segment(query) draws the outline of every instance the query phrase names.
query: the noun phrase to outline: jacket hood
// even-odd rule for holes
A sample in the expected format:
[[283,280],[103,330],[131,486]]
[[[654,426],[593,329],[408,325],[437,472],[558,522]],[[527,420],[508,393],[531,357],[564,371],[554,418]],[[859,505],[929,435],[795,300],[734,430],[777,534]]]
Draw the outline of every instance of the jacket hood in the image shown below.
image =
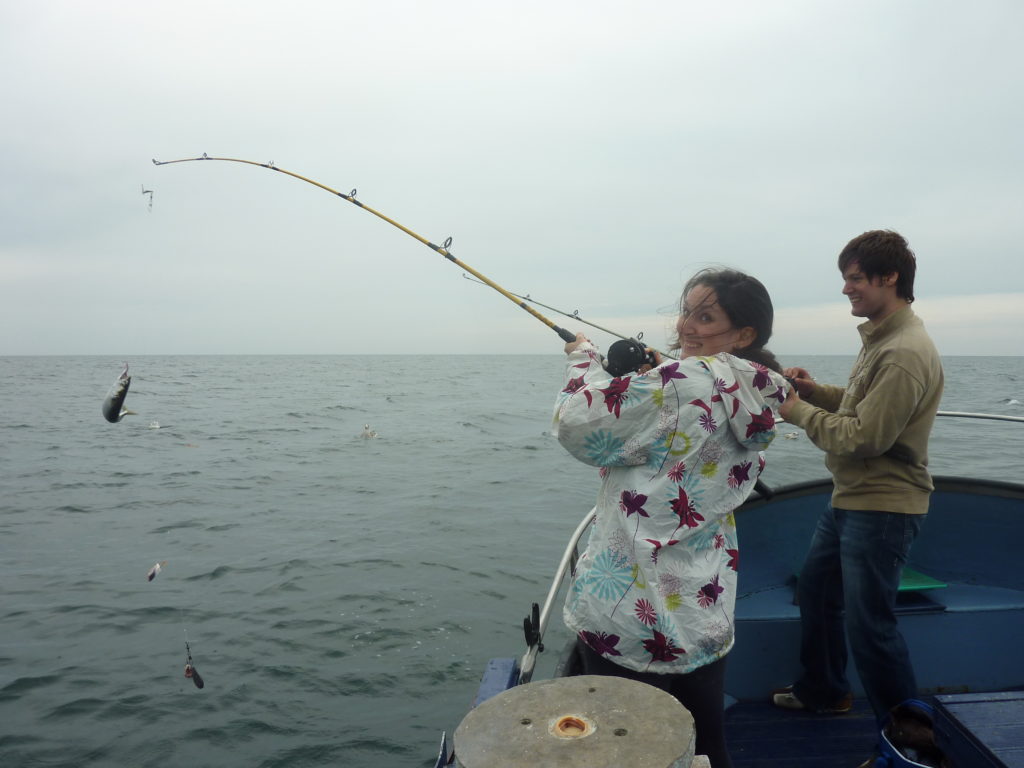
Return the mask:
[[[714,393],[709,404],[694,400],[692,404],[704,407],[710,416],[715,404],[720,404],[724,408],[730,429],[739,443],[748,447],[766,447],[775,436],[775,411],[786,398],[785,378],[761,365],[723,353],[712,357],[699,359],[715,380]],[[737,376],[736,372],[749,372],[753,375]]]

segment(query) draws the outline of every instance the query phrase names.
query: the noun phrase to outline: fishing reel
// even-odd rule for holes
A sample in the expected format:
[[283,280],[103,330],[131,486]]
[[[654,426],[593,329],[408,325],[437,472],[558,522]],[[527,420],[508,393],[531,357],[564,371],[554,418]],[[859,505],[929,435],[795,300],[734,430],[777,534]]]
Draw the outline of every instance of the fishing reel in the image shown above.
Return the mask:
[[615,342],[609,347],[608,352],[604,360],[604,367],[607,372],[616,378],[637,371],[646,363],[653,367],[657,364],[654,351],[644,346],[638,339],[622,339]]

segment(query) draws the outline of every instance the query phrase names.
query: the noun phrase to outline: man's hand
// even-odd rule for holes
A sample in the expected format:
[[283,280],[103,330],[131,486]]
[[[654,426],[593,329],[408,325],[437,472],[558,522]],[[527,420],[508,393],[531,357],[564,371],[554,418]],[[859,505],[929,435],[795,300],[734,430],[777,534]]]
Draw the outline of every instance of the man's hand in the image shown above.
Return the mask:
[[[788,391],[786,400],[781,404],[778,410],[778,413],[781,418],[788,421],[788,416],[795,404],[801,400],[799,393],[795,387],[791,387]],[[790,371],[794,369],[786,369]]]
[[810,397],[816,389],[816,381],[807,370],[800,367],[791,367],[783,370],[783,376],[787,378],[795,389],[800,397],[805,398]]

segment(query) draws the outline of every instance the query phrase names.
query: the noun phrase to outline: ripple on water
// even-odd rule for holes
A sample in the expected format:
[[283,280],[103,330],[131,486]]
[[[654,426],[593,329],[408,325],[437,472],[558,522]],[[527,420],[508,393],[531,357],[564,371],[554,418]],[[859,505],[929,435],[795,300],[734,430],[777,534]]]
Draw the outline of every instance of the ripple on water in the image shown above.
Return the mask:
[[[113,702],[109,702],[101,714],[101,719],[108,720],[117,720],[123,718],[130,718],[143,715],[143,719],[150,722],[159,718],[162,714],[159,708],[151,707],[152,697],[143,693],[119,698]],[[151,718],[144,717],[146,712],[151,712]]]
[[[258,764],[257,768],[300,768],[329,765],[369,765],[378,762],[369,756],[374,755],[401,755],[410,754],[410,750],[397,744],[375,740],[364,739],[359,742],[347,742],[340,744],[335,741],[318,744],[304,745],[279,751]],[[360,753],[368,757],[365,761],[359,757]]]
[[224,565],[219,565],[209,571],[186,577],[184,580],[189,582],[207,580],[217,580],[228,576],[236,570],[230,566]]
[[60,675],[43,675],[39,676],[26,676],[17,678],[0,689],[0,702],[16,700],[23,694],[38,688],[45,687],[57,683],[60,679]]
[[93,697],[85,697],[63,703],[50,709],[47,713],[43,715],[43,719],[62,719],[73,718],[98,712],[109,703],[105,700]]
[[272,595],[281,592],[302,592],[307,591],[302,587],[298,585],[301,580],[301,576],[284,581],[279,584],[272,585],[264,589],[257,591],[255,595],[261,597]]

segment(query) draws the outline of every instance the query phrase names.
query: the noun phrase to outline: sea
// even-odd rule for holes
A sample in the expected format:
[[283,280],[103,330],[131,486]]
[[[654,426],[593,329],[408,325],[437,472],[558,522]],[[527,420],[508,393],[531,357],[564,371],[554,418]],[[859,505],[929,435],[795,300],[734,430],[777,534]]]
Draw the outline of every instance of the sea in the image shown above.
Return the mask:
[[[517,657],[526,649],[521,625],[533,602],[542,602],[568,538],[595,500],[596,471],[572,459],[551,435],[551,409],[563,379],[564,356],[337,356],[0,357],[0,765],[10,768],[42,766],[215,766],[219,767],[433,766],[443,732],[452,733],[471,706],[482,670],[491,657]],[[1020,480],[1024,424],[943,417],[932,435],[934,473]],[[942,410],[1024,416],[1024,357],[952,357],[944,359],[946,386]],[[798,429],[781,423],[762,478],[769,486],[826,475],[821,455]],[[823,382],[844,383],[854,358],[847,355],[782,359],[783,365],[802,365]],[[135,413],[114,424],[104,420],[100,406],[126,361],[133,379],[125,405]],[[556,609],[535,679],[546,676],[567,636]],[[200,690],[183,673],[189,658],[206,685]],[[165,563],[151,582],[146,576],[155,563]],[[377,437],[360,437],[366,424]]]

